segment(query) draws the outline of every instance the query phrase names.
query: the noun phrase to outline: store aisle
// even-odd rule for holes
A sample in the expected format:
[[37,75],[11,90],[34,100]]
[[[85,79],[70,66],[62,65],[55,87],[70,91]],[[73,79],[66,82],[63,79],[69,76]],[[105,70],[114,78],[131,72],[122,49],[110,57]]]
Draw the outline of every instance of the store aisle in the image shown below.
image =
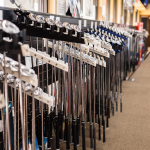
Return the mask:
[[135,82],[124,81],[123,84],[123,113],[115,113],[115,118],[111,117],[110,122],[110,129],[106,130],[107,137],[106,135],[107,142],[104,144],[99,144],[101,150],[149,150],[150,148],[150,55],[141,65],[131,78],[135,78]]
[[[135,82],[124,81],[123,84],[123,113],[117,112],[115,112],[115,117],[111,116],[110,120],[109,121],[110,129],[106,129],[106,143],[103,144],[102,141],[97,141],[97,150],[149,150],[150,148],[150,68],[150,55],[141,65],[131,78],[135,78]],[[91,139],[87,138],[86,139],[87,150],[90,150],[90,140]],[[88,128],[89,124],[87,124],[86,132],[86,136],[88,136],[89,132]],[[80,138],[80,145],[77,150],[82,150],[81,143],[82,138]],[[62,146],[61,144],[62,149],[66,147],[63,143]],[[97,140],[98,138],[98,131],[97,133]],[[73,145],[72,144],[71,149],[73,149]],[[98,130],[98,125],[97,128]]]

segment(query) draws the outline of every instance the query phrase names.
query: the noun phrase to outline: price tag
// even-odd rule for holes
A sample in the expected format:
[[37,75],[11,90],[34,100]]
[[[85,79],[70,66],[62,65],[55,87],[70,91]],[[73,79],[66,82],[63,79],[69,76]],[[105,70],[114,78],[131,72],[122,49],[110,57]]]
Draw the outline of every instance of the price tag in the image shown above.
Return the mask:
[[5,103],[4,94],[0,94],[0,109],[6,106]]
[[93,30],[93,20],[91,23],[91,27]]
[[84,27],[88,26],[87,25],[87,20],[84,20]]
[[50,16],[50,20],[51,18],[54,22],[54,16]]
[[25,60],[26,67],[31,68],[32,68],[32,62],[31,64],[32,60],[31,62],[31,56],[27,56],[26,55]]
[[82,21],[80,20],[79,19],[78,24],[79,28],[82,29]]
[[95,29],[97,29],[97,22],[95,22]]
[[0,132],[4,131],[3,130],[3,122],[4,121],[0,120]]
[[14,111],[14,107],[12,107],[12,114],[13,118],[15,115]]
[[56,17],[56,20],[60,21],[60,17]]

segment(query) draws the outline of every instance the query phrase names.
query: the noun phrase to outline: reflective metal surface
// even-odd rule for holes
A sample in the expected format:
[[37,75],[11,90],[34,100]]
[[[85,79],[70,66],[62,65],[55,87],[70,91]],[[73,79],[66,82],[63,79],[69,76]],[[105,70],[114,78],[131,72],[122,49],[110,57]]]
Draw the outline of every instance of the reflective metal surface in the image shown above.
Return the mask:
[[52,19],[48,18],[45,19],[47,24],[50,25],[55,25],[55,23]]
[[34,95],[36,95],[37,96],[42,94],[43,92],[43,90],[41,88],[37,87],[34,89]]
[[37,16],[36,17],[36,21],[40,23],[46,23],[45,18],[43,16],[39,15]]
[[18,27],[14,24],[11,22],[7,20],[3,20],[1,23],[2,30],[7,33],[12,34],[18,34],[20,31]]
[[35,75],[35,71],[32,69],[25,67],[27,66],[22,66],[20,70],[21,74],[25,76],[31,76]]

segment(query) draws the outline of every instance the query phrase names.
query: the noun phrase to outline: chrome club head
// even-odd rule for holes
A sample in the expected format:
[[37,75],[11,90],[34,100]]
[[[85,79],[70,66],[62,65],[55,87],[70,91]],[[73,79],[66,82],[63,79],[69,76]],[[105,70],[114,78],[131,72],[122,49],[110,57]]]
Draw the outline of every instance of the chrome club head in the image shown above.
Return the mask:
[[4,81],[5,75],[4,76],[4,71],[0,71],[0,81]]
[[2,22],[1,20],[1,27],[3,31],[9,34],[18,34],[20,31],[18,27],[14,24],[11,22],[7,20],[3,20]]
[[41,88],[37,87],[34,89],[34,95],[38,96],[42,94],[43,92],[43,90]]
[[55,23],[52,19],[48,18],[45,19],[47,24],[50,25],[55,25]]
[[25,76],[34,76],[35,75],[35,71],[32,69],[25,67],[27,66],[22,66],[20,70],[21,74]]
[[45,18],[43,16],[39,15],[37,16],[36,17],[36,21],[39,23],[46,23]]
[[[6,57],[5,56],[5,61],[7,69],[9,66],[10,68],[10,65],[13,60],[13,59]],[[4,58],[2,61],[2,66],[4,66]]]
[[10,84],[14,83],[15,77],[9,74],[7,76],[7,83]]
[[32,88],[31,84],[27,83],[25,83],[25,92],[32,91]]

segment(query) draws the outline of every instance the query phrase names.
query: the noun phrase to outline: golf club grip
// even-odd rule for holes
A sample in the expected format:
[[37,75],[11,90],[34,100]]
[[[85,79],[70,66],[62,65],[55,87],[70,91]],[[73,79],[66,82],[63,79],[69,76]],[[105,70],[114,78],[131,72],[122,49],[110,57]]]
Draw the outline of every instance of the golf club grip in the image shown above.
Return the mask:
[[64,136],[64,142],[66,142],[66,121],[65,119],[65,123]]
[[108,100],[108,107],[107,111],[108,115],[107,113],[108,118],[110,118],[110,97]]
[[50,120],[51,122],[50,117],[50,113],[48,116],[48,149],[52,148],[51,147],[50,134]]
[[69,128],[68,134],[69,132],[69,143],[71,143],[71,122],[69,118],[69,127],[68,130]]
[[70,143],[69,140],[70,142],[69,137],[69,131],[68,133],[69,129],[69,124],[67,116],[65,120],[65,124],[66,136],[66,150],[70,150]]
[[59,127],[58,116],[56,116],[55,120],[56,118],[56,150],[59,149]]
[[77,145],[79,145],[79,138],[80,126],[80,118],[77,118],[77,128],[76,126],[77,130],[77,137],[76,135],[77,139],[77,143],[76,141]]
[[98,118],[99,130],[99,140],[101,140],[101,127],[100,122],[101,124],[100,119],[101,118]]
[[77,118],[78,122],[78,131],[80,137],[80,116]]
[[107,118],[106,127],[109,128],[109,117],[107,115]]
[[107,116],[107,112],[106,109],[107,111],[106,99],[106,95],[105,97],[105,116]]
[[82,150],[86,150],[85,139],[85,122],[82,122]]
[[94,133],[94,150],[96,150],[96,127],[94,125],[93,133],[94,131],[93,135]]
[[63,112],[61,112],[61,124],[60,137],[61,141],[63,138],[62,131],[63,133]]
[[72,143],[74,143],[74,122],[73,124],[74,119],[72,119],[72,135],[73,139],[72,137]]
[[29,128],[28,128],[30,132],[29,132],[31,144],[32,144],[32,121],[31,123],[32,118],[31,113],[28,115],[29,123]]
[[74,150],[78,150],[77,149],[76,136],[76,122],[77,121],[73,120],[73,131],[74,129],[73,135],[74,133],[73,137],[74,141],[73,139],[74,143]]
[[41,113],[39,113],[38,120],[38,127],[39,131],[40,131],[38,135],[39,135],[38,140],[39,138],[38,145],[40,145],[41,147],[42,143],[42,131],[41,133],[42,129],[41,118]]
[[103,113],[103,101],[102,103],[103,99],[102,95],[100,95],[100,115],[104,114]]
[[116,91],[116,110],[118,113],[118,93]]
[[104,126],[104,115],[102,115],[102,126]]
[[93,149],[93,142],[92,129],[92,122],[90,125],[90,148]]
[[45,137],[47,137],[48,129],[48,125],[47,127],[48,122],[48,118],[46,117],[48,117],[47,110],[45,110]]
[[75,126],[74,123],[74,119],[72,119],[72,135],[73,139],[72,137],[72,143],[74,143],[74,130]]
[[3,148],[3,127],[1,115],[1,110],[0,113],[0,149],[2,150]]
[[103,126],[103,143],[107,142],[106,141],[105,136],[105,120],[103,120],[104,125]]
[[50,114],[50,139],[52,139],[52,111]]

